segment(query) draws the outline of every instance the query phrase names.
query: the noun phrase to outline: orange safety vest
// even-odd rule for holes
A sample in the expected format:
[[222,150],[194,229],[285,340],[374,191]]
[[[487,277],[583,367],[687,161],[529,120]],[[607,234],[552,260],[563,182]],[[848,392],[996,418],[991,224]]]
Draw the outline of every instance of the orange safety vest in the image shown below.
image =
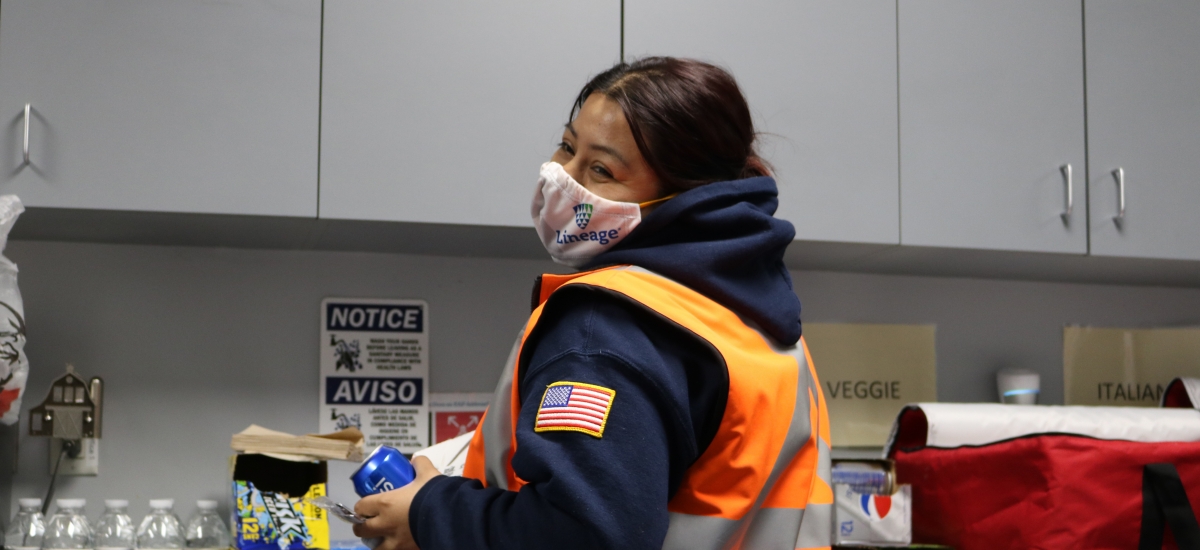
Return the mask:
[[589,285],[618,293],[684,327],[713,346],[725,361],[729,375],[729,394],[720,427],[709,446],[684,475],[678,490],[668,503],[670,521],[663,549],[716,550],[736,548],[774,550],[829,548],[832,528],[833,495],[829,481],[829,429],[826,405],[803,338],[796,345],[783,347],[728,309],[701,294],[671,280],[638,267],[622,266],[569,275],[543,275],[538,304],[514,345],[491,404],[470,443],[464,474],[489,486],[515,491],[527,483],[512,470],[511,460],[517,446],[516,424],[521,408],[517,365],[526,337],[532,333],[552,292],[569,285]]

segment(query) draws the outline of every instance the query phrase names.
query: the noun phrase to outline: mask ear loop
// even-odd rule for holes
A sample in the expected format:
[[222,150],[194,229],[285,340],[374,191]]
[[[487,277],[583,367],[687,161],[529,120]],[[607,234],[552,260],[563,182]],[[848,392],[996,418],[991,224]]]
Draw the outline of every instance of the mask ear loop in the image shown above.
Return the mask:
[[666,196],[646,202],[638,203],[639,208],[644,208],[664,202],[672,198],[676,197],[679,193],[673,193]]

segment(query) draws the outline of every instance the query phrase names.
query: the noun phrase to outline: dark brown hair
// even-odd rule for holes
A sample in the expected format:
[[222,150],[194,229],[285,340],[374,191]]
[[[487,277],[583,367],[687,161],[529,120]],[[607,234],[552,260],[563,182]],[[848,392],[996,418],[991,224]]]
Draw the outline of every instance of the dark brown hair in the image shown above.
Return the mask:
[[679,192],[714,182],[770,175],[769,165],[755,153],[756,134],[747,102],[733,77],[722,68],[697,60],[666,57],[647,57],[627,63],[622,62],[592,78],[577,96],[570,115],[572,121],[591,94],[601,93],[620,104],[640,152],[654,171],[666,192]]

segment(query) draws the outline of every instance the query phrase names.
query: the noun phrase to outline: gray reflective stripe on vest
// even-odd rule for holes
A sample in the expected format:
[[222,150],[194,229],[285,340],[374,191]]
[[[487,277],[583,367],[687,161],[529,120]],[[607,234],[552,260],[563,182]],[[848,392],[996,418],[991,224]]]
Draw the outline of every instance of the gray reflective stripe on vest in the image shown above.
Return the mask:
[[831,546],[833,523],[833,504],[809,504],[798,536],[795,542],[795,548],[799,549],[816,548],[825,548]]
[[670,517],[668,532],[663,546],[664,550],[719,550],[733,547],[741,540],[740,548],[758,550],[793,550],[804,518],[805,509],[774,508],[761,510],[761,504],[779,478],[812,435],[812,428],[809,416],[809,388],[814,386],[803,350],[800,346],[781,350],[764,334],[764,338],[778,353],[790,355],[796,360],[798,371],[795,404],[787,434],[766,482],[760,491],[752,508],[740,520],[673,513]]
[[[808,503],[806,515],[796,542],[795,548],[799,549],[814,548],[825,548],[831,546],[834,520],[833,515],[834,507],[833,503],[825,504],[816,504]],[[818,456],[817,475],[826,485],[832,489],[831,476],[831,452],[828,442],[817,436]],[[814,385],[817,391],[821,390]],[[819,427],[820,418],[817,423]]]
[[832,489],[833,485],[831,481],[831,452],[828,444],[823,438],[817,437],[818,449],[818,463],[817,474],[820,479],[826,483],[826,485]]
[[524,326],[519,333],[503,369],[483,424],[478,428],[482,431],[485,450],[485,478],[487,486],[507,490],[507,462],[506,458],[509,454],[512,439],[513,429],[511,414],[512,386],[513,372],[525,331]]
[[742,549],[753,549],[776,550],[783,549],[792,550],[795,546],[797,535],[801,530],[803,522],[807,520],[805,509],[780,508],[765,508],[757,511],[751,528],[746,534],[741,546]]
[[662,548],[667,549],[718,549],[723,547],[725,542],[734,538],[741,523],[739,520],[732,520],[719,517],[701,516],[678,513],[670,513],[668,532]]

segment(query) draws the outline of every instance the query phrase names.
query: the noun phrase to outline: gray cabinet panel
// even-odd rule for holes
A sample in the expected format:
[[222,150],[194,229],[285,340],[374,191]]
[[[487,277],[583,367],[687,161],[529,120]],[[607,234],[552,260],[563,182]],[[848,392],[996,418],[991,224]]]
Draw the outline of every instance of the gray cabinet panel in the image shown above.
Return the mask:
[[[312,216],[316,214],[320,28],[320,0],[188,1],[122,0],[5,0],[0,7],[0,114],[6,123],[0,138],[0,192],[16,193],[31,206],[214,213]],[[22,165],[23,108],[30,102],[30,165]]]
[[[1084,201],[1084,127],[1081,2],[1068,0],[993,0],[977,2],[942,0],[902,0],[899,4],[900,158],[901,184],[901,243],[912,245],[1075,253],[1087,252],[1087,228]],[[1067,224],[1060,216],[1065,210],[1066,187],[1060,165],[1072,165],[1075,208]]]
[[899,240],[896,75],[896,8],[893,1],[849,2],[758,0],[626,0],[626,56],[667,55],[699,58],[723,66],[733,73],[746,96],[762,136],[761,153],[774,165],[780,190],[780,207],[777,215],[796,224],[798,239],[898,244]]
[[328,0],[325,5],[320,212],[322,218],[530,226],[529,206],[541,163],[548,160],[559,140],[574,98],[590,76],[608,68],[620,58],[620,2],[597,2],[548,0],[502,3],[479,0],[448,2],[415,2]]
[[[1085,6],[1087,39],[1088,130],[1090,175],[1091,254],[1099,255],[1200,260],[1200,2],[1179,0],[1148,2],[1088,1]],[[1126,202],[1125,219],[1119,224],[1113,219],[1118,210],[1118,190],[1113,170],[1124,170]]]

